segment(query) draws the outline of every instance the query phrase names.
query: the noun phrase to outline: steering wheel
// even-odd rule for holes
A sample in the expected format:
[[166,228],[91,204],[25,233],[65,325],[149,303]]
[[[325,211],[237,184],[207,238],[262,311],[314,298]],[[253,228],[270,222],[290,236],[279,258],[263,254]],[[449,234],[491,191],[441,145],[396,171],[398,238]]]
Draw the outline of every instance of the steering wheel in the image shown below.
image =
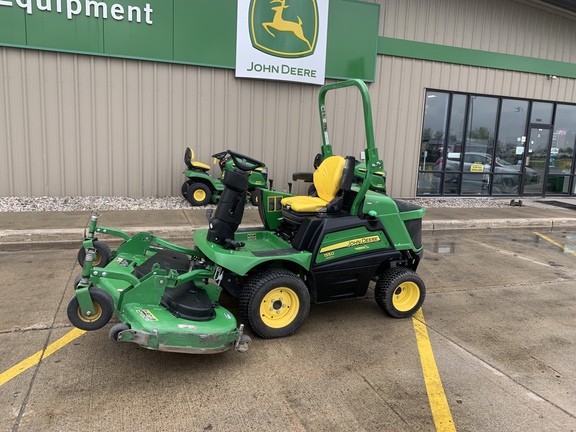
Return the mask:
[[228,150],[228,154],[232,157],[234,163],[240,170],[248,172],[253,170],[259,167],[265,167],[264,163],[250,157]]
[[225,151],[221,151],[223,152],[219,152],[212,155],[212,157],[218,159],[218,160],[222,160],[227,154],[229,152]]

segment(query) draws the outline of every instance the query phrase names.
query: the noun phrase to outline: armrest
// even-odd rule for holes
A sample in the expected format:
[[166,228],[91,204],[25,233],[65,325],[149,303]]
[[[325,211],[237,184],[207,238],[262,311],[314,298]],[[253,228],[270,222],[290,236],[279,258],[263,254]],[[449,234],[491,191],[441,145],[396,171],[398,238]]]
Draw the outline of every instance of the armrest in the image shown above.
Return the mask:
[[295,181],[312,182],[313,182],[313,173],[309,172],[295,172],[297,173],[293,173],[292,179]]

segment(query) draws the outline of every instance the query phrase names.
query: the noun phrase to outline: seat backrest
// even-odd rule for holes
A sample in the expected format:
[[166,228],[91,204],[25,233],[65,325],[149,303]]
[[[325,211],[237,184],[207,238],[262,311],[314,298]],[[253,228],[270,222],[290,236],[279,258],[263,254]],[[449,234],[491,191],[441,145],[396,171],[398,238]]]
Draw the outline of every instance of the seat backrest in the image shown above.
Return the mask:
[[315,188],[319,197],[328,202],[329,202],[335,197],[339,190],[345,163],[345,159],[340,156],[332,156],[325,159],[314,173],[313,178]]

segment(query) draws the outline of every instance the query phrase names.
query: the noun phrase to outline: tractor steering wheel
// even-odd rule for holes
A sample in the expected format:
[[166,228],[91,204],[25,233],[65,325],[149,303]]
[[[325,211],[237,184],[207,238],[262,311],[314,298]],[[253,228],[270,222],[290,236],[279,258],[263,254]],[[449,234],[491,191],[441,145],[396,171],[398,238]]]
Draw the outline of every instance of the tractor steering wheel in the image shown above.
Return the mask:
[[248,172],[253,170],[259,167],[265,167],[264,163],[250,157],[228,150],[228,154],[232,157],[234,163],[240,170]]
[[222,160],[227,154],[229,152],[225,151],[221,151],[223,152],[219,152],[212,155],[212,157],[218,159],[218,160]]

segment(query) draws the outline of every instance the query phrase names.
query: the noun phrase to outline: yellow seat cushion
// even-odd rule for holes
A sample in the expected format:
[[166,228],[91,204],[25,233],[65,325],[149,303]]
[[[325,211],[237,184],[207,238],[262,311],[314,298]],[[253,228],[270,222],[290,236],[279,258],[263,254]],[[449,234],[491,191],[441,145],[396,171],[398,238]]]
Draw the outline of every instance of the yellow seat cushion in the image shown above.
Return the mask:
[[191,161],[192,166],[197,168],[206,170],[210,170],[210,167],[207,165],[203,163],[199,162]]
[[282,199],[281,203],[290,207],[291,210],[298,212],[316,212],[327,206],[328,202],[319,197],[301,196],[295,196]]
[[281,201],[282,205],[290,206],[291,210],[298,212],[315,212],[325,207],[338,193],[345,163],[345,159],[340,156],[331,156],[324,160],[313,175],[314,185],[317,191],[318,197],[302,196],[297,196],[285,198]]

